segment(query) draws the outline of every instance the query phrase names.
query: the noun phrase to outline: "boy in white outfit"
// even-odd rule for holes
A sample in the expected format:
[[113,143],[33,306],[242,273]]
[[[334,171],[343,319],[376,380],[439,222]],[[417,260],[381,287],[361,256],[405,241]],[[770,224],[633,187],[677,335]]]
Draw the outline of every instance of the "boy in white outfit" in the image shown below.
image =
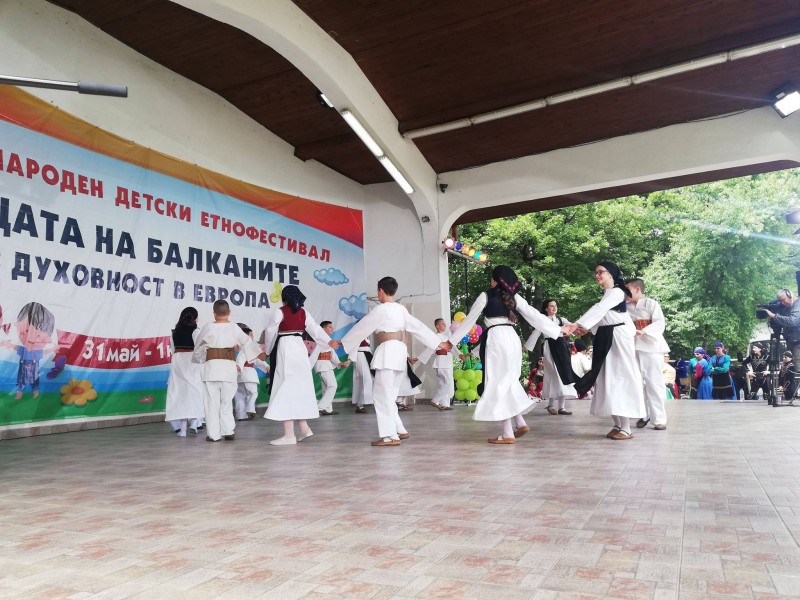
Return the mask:
[[627,310],[636,328],[635,340],[636,355],[644,385],[644,396],[647,415],[646,418],[640,418],[636,424],[637,428],[643,428],[652,421],[656,430],[665,430],[667,422],[665,403],[666,397],[663,370],[664,354],[669,352],[669,348],[664,338],[665,320],[662,309],[657,301],[644,295],[645,287],[642,279],[636,278],[627,281],[625,285],[631,293],[631,297],[627,298]]
[[397,281],[391,277],[384,277],[378,283],[378,298],[381,304],[376,307],[350,329],[342,339],[341,344],[348,355],[356,351],[361,341],[376,332],[376,348],[372,363],[375,373],[373,389],[374,402],[380,438],[372,442],[372,446],[400,446],[400,440],[411,437],[400,419],[395,401],[399,395],[400,379],[404,374],[407,364],[408,353],[406,345],[403,341],[404,332],[409,332],[422,343],[431,348],[439,346],[449,349],[449,344],[443,342],[420,321],[409,314],[404,307],[396,303],[395,297],[398,287]]
[[[314,372],[320,375],[322,386],[322,395],[318,402],[319,413],[323,416],[339,415],[338,411],[333,411],[333,402],[338,386],[334,370],[336,368],[345,368],[350,365],[350,361],[340,362],[337,353],[327,345],[317,344],[310,357]],[[329,336],[333,335],[334,329],[331,321],[322,321],[320,326]]]
[[[451,402],[455,391],[453,372],[453,356],[460,357],[458,348],[454,346],[450,351],[439,349],[435,350],[435,360],[433,366],[437,372],[438,388],[430,404],[440,410],[452,410]],[[441,341],[448,341],[447,326],[443,318],[437,318],[434,323],[435,330]],[[434,354],[433,350],[427,349],[418,358],[426,364]]]
[[[234,406],[235,416],[237,421],[253,420],[256,415],[256,405],[259,379],[255,367],[259,367],[264,373],[269,373],[270,367],[266,362],[258,359],[248,363],[244,355],[241,351],[237,355],[236,362],[238,373],[238,386],[234,398]],[[253,332],[246,324],[238,323],[239,327],[253,340]]]
[[242,331],[237,324],[229,322],[230,310],[227,301],[219,300],[213,304],[214,322],[205,325],[198,335],[192,357],[194,362],[203,363],[204,400],[207,434],[206,441],[216,442],[223,438],[230,441],[234,440],[235,421],[233,415],[232,402],[237,386],[237,375],[235,346],[239,346],[241,352],[249,362],[258,359],[264,360],[266,356],[247,334]]

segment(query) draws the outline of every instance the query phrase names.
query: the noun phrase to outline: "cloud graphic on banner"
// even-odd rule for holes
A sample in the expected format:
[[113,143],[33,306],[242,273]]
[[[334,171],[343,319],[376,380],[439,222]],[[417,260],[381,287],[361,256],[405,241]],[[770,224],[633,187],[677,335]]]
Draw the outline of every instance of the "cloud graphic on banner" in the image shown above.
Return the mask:
[[367,302],[367,297],[365,292],[357,296],[353,295],[349,297],[341,298],[339,301],[339,309],[348,316],[352,316],[358,320],[364,317],[368,313]]
[[313,275],[315,279],[329,286],[345,284],[349,282],[349,280],[342,272],[335,268],[331,268],[329,269],[322,269],[314,271]]

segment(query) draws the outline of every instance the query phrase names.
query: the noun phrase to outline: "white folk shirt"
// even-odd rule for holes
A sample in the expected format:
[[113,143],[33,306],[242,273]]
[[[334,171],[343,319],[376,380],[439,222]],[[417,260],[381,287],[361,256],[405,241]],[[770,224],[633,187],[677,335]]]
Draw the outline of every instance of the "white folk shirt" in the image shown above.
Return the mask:
[[265,373],[269,372],[269,367],[266,362],[256,359],[251,362],[252,366],[246,366],[246,358],[243,352],[240,351],[237,355],[236,363],[240,370],[238,373],[238,383],[259,383],[259,378],[255,368],[253,367],[257,367]]
[[[541,332],[547,337],[555,339],[561,335],[560,327],[537,310],[530,306],[525,299],[516,293],[514,297],[517,310],[530,325]],[[479,295],[466,318],[461,322],[455,332],[450,335],[448,339],[455,345],[466,335],[476,323],[488,301],[488,295],[484,292]],[[486,328],[497,325],[508,324],[512,322],[506,317],[484,317],[484,323]]]
[[[427,364],[432,356],[436,356],[432,366],[436,369],[453,369],[453,356],[459,357],[460,353],[457,346],[455,344],[449,353],[442,355],[438,354],[436,349],[426,348],[418,357],[420,361]],[[435,333],[439,337],[440,341],[448,341],[448,336],[447,332]]]
[[664,354],[670,351],[663,334],[665,330],[665,320],[662,309],[657,301],[651,298],[645,297],[634,303],[627,303],[627,311],[633,321],[642,320],[653,321],[642,330],[642,334],[635,336],[635,344],[637,352],[658,353]]
[[[336,352],[328,345],[317,344],[309,357],[310,363],[316,373],[331,371],[340,365],[340,361]],[[330,352],[330,359],[326,360],[319,360],[319,355],[325,352]]]
[[[442,341],[420,321],[408,313],[405,307],[394,302],[385,302],[374,308],[363,318],[353,326],[341,341],[346,354],[350,355],[357,350],[361,342],[374,332],[408,332],[429,348],[436,348]],[[374,369],[387,369],[397,371],[405,371],[408,357],[408,352],[405,342],[398,340],[389,340],[377,346],[370,367]]]
[[211,348],[219,349],[240,346],[240,352],[248,361],[253,361],[261,354],[261,350],[236,323],[225,323],[211,322],[202,327],[198,335],[192,358],[193,362],[204,363],[202,377],[203,381],[223,381],[237,383],[238,375],[235,361],[224,359],[206,360],[206,349]]

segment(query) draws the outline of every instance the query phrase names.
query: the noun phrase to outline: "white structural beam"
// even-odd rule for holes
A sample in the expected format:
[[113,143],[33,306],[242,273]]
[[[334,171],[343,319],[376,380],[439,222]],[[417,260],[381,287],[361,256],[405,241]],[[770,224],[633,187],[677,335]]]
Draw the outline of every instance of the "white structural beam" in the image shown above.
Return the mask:
[[440,175],[441,182],[448,184],[447,192],[439,197],[440,235],[444,235],[459,216],[471,210],[540,199],[730,168],[783,160],[800,161],[800,114],[782,120],[771,108],[763,108],[716,119],[676,125],[643,133],[614,138],[600,142],[492,164],[468,170],[450,172]]
[[351,56],[308,16],[289,0],[171,0],[175,3],[246,32],[278,52],[298,69],[325,94],[338,110],[348,109],[356,116],[410,183],[415,191],[410,196],[419,217],[427,216],[435,222],[436,174],[414,144],[399,134],[397,120]]

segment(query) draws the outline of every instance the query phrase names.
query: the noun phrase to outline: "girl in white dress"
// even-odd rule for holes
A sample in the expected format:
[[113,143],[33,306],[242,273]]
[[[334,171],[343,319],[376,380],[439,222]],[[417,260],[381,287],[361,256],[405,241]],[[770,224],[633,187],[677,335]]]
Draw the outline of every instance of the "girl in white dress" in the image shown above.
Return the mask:
[[166,408],[165,420],[170,421],[179,438],[187,436],[187,427],[191,426],[192,433],[197,433],[197,429],[204,417],[204,394],[202,378],[202,365],[192,362],[192,354],[199,331],[197,326],[198,312],[194,307],[187,307],[181,313],[177,324],[171,333],[170,340],[172,354],[170,374],[167,385]]
[[[543,347],[543,378],[542,397],[548,401],[546,409],[550,415],[572,415],[570,411],[566,410],[566,400],[577,398],[577,394],[572,383],[564,384],[557,368],[551,347],[553,343],[567,344],[559,338],[551,342],[546,340]],[[544,302],[542,312],[552,321],[560,327],[571,324],[567,319],[557,316],[558,306],[556,300],[550,299]],[[535,329],[526,342],[525,346],[527,350],[532,351],[541,333]],[[563,351],[568,357],[568,351],[565,344]],[[571,369],[571,361],[565,365],[567,369]],[[569,373],[570,378],[574,381],[574,373]]]
[[624,279],[618,266],[611,262],[603,262],[595,268],[595,280],[605,290],[602,299],[577,320],[575,324],[569,326],[569,334],[576,330],[579,335],[585,335],[589,329],[595,335],[593,347],[592,369],[575,384],[576,391],[581,394],[587,392],[594,383],[595,389],[590,411],[593,416],[612,416],[614,426],[606,436],[615,440],[627,440],[632,438],[630,420],[642,418],[646,415],[641,374],[636,360],[634,340],[636,329],[627,311],[626,296],[632,295],[624,284]]
[[[271,420],[282,421],[284,425],[284,436],[271,441],[270,445],[292,445],[314,435],[306,421],[320,417],[309,359],[308,351],[302,337],[304,330],[319,344],[330,345],[331,339],[303,307],[306,298],[295,285],[283,287],[282,294],[283,306],[273,312],[265,331],[265,348],[270,354],[270,365],[272,376],[269,404],[264,417]],[[294,426],[296,420],[299,426],[299,437],[295,437]]]
[[520,339],[515,327],[518,314],[549,338],[555,338],[562,334],[562,329],[531,306],[517,293],[520,283],[514,271],[506,266],[497,266],[492,272],[491,287],[479,295],[468,314],[448,340],[454,345],[468,333],[482,314],[484,318],[484,328],[481,340],[481,361],[483,365],[484,379],[479,390],[480,397],[473,416],[474,421],[501,421],[502,432],[498,437],[487,440],[492,444],[515,444],[517,439],[530,430],[522,416],[534,403],[528,396],[519,381],[522,362],[522,351]]

